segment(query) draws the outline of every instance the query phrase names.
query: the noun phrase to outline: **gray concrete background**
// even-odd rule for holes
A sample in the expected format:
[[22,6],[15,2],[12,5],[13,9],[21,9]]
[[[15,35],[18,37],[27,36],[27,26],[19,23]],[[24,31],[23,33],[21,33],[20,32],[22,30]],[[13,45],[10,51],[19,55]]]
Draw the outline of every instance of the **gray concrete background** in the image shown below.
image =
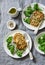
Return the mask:
[[[6,24],[9,19],[11,19],[9,15],[7,13],[8,9],[12,6],[16,6],[18,9],[19,5],[20,2],[20,6],[23,10],[24,6],[27,6],[25,5],[29,4],[33,2],[39,2],[45,5],[45,0],[0,0],[0,65],[45,65],[45,56],[42,55],[37,52],[34,47],[34,41],[35,35],[32,33],[34,32],[26,28],[23,24],[21,20],[21,15],[20,15],[15,19],[14,19],[17,24],[17,25],[16,29],[20,29],[26,31],[31,37],[33,41],[33,45],[32,52],[35,58],[35,60],[34,61],[30,61],[28,54],[26,57],[25,57],[21,59],[14,59],[7,55],[4,50],[3,46],[3,42],[5,35],[9,32],[11,31],[9,29],[8,31]],[[43,31],[45,31],[45,28],[41,30],[38,32],[38,34]],[[1,6],[1,4],[2,4],[2,5]]]

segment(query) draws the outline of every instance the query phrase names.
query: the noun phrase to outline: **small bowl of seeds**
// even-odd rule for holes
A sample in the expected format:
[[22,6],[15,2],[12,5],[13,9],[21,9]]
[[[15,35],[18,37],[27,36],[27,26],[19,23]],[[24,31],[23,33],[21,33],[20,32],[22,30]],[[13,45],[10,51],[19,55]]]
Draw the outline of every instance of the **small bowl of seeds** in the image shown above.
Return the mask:
[[7,23],[7,28],[11,30],[13,30],[16,26],[16,24],[14,20],[9,20]]

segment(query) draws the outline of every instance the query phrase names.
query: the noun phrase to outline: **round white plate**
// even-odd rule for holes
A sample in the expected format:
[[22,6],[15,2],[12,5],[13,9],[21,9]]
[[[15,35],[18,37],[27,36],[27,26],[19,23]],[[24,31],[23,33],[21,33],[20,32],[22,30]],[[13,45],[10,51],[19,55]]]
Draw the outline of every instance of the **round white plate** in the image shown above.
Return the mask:
[[27,38],[28,38],[30,46],[30,51],[32,46],[32,41],[30,36],[28,35],[29,34],[24,31],[20,30],[14,30],[16,31],[11,31],[11,32],[7,34],[4,40],[3,44],[5,52],[10,56],[14,58],[21,58],[27,55],[29,52],[28,48],[26,48],[26,49],[22,55],[22,57],[17,56],[16,54],[12,55],[9,50],[8,51],[6,39],[10,36],[14,36],[14,34],[19,33],[24,34],[25,36],[25,33]]
[[[23,11],[27,9],[26,8],[30,5],[28,5],[23,9],[22,14],[22,21],[24,25],[28,28],[32,30],[36,30],[38,28],[33,26],[29,24],[28,24],[25,22],[24,21],[25,16],[23,12],[25,12]],[[39,3],[38,2],[39,7],[44,11],[42,11],[45,15],[45,6]],[[45,27],[45,19],[44,21],[40,27],[39,29],[41,29]],[[35,3],[32,3],[31,6],[33,7]]]
[[45,32],[43,32],[39,34],[35,37],[34,43],[35,49],[41,54],[45,54],[45,53],[41,51],[38,47],[39,47],[38,40],[38,39],[41,35],[45,33]]

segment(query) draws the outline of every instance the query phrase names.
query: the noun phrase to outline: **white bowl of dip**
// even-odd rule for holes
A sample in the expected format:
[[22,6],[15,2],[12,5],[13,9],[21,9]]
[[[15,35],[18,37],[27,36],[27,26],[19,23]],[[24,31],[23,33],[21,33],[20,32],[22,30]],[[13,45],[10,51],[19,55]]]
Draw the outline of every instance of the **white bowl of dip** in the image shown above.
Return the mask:
[[8,10],[8,14],[12,17],[17,17],[19,13],[18,9],[15,8],[17,7],[12,7]]

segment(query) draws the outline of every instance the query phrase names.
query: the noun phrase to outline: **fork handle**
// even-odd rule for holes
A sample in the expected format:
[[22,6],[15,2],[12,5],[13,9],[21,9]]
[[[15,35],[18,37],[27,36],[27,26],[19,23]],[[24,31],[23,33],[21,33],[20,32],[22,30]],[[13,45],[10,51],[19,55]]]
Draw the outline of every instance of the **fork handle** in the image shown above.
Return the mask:
[[33,60],[33,56],[31,52],[29,52],[30,61],[31,60]]
[[37,34],[39,29],[39,26],[34,32],[34,34]]

